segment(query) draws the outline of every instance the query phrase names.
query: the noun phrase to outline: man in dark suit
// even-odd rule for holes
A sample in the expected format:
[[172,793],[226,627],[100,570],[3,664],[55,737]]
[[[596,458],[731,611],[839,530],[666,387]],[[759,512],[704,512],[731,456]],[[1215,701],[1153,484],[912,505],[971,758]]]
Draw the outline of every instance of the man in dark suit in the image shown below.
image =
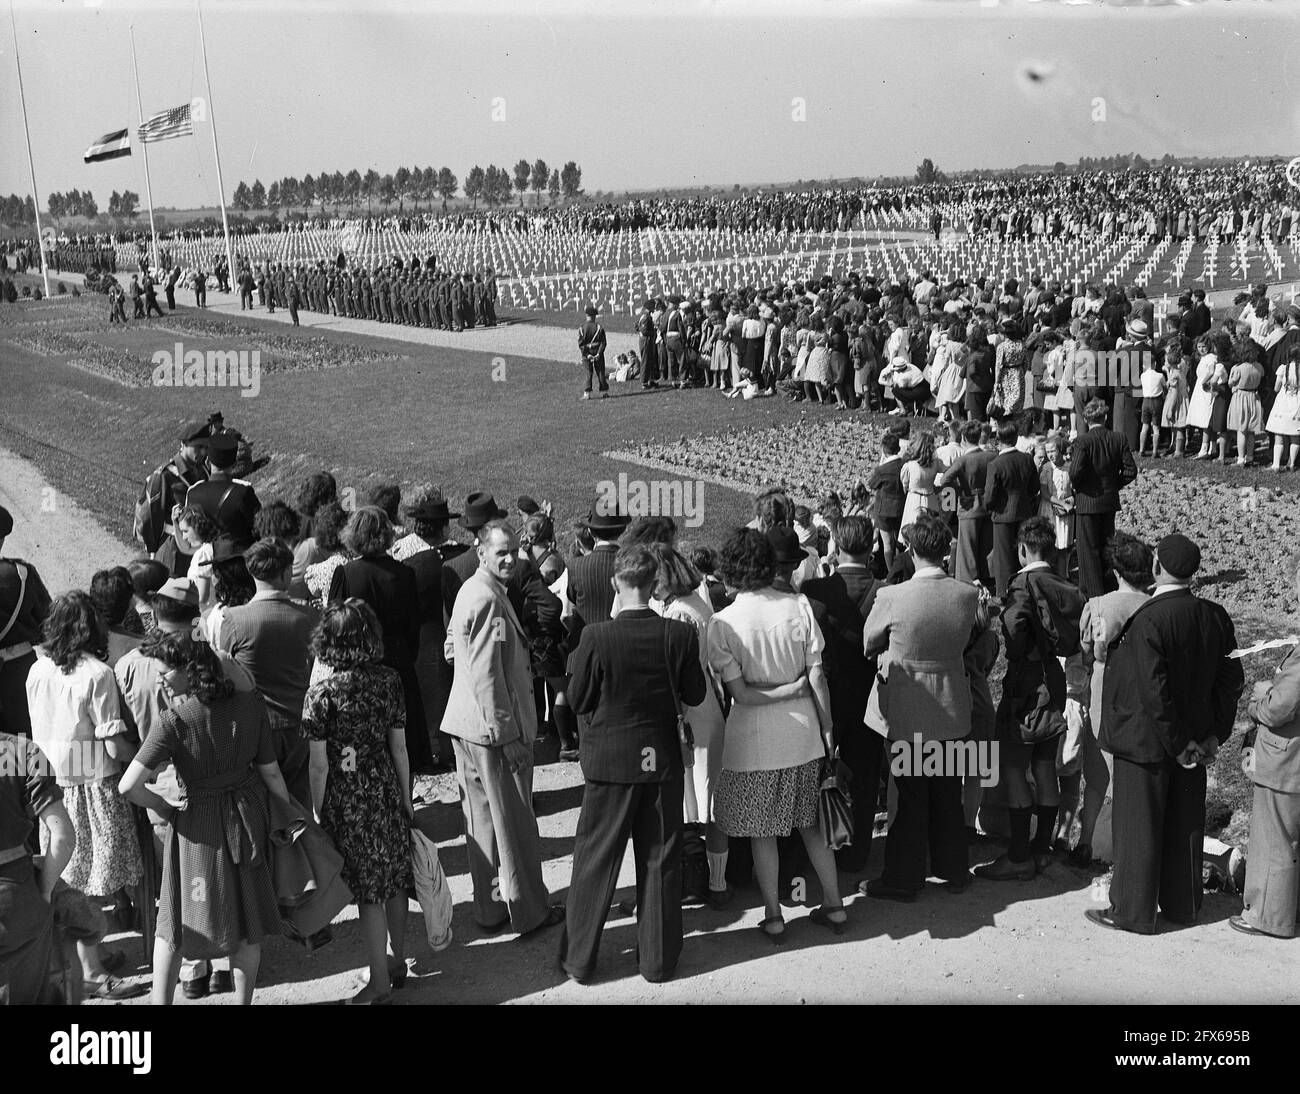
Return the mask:
[[1183,329],[1188,338],[1195,339],[1208,332],[1212,325],[1212,317],[1210,309],[1205,302],[1205,290],[1197,289],[1192,292],[1193,302]]
[[570,563],[567,596],[573,606],[573,613],[567,618],[571,644],[575,649],[584,626],[610,619],[614,600],[614,563],[618,548],[618,538],[630,522],[628,517],[615,511],[609,513],[610,506],[598,501],[594,503],[586,523],[595,541],[594,550]]
[[1102,926],[1143,934],[1155,934],[1157,907],[1171,923],[1195,923],[1202,900],[1201,866],[1207,779],[1206,767],[1232,732],[1236,707],[1245,683],[1241,661],[1227,656],[1237,645],[1232,621],[1223,607],[1192,594],[1188,584],[1201,563],[1199,547],[1181,534],[1171,534],[1159,541],[1153,566],[1155,593],[1133,614],[1109,649],[1103,686],[1100,746],[1114,756],[1113,815],[1115,865],[1108,910],[1090,909],[1086,917]]
[[992,585],[988,558],[992,548],[993,536],[992,527],[984,501],[988,469],[997,455],[983,445],[985,427],[979,421],[968,421],[963,425],[961,453],[940,479],[940,487],[957,491],[958,534],[954,559],[953,575],[957,580],[988,587]]
[[1070,478],[1075,493],[1077,546],[1080,586],[1087,599],[1107,592],[1102,552],[1115,530],[1115,514],[1120,510],[1120,490],[1137,479],[1138,469],[1129,443],[1124,435],[1106,427],[1107,407],[1101,399],[1094,398],[1084,407],[1083,415],[1088,428],[1075,441],[1070,466]]
[[827,676],[835,741],[841,757],[853,773],[851,796],[854,818],[854,843],[836,853],[839,868],[852,874],[867,868],[885,753],[884,739],[864,725],[864,716],[876,672],[876,659],[863,653],[863,628],[881,584],[873,577],[869,568],[872,544],[872,526],[865,516],[846,516],[833,522],[832,532],[838,555],[837,569],[831,576],[803,582],[799,592],[808,598],[826,643],[823,660]]
[[565,929],[560,948],[561,967],[571,979],[587,983],[595,970],[600,940],[629,837],[633,845],[637,889],[638,961],[642,978],[656,983],[672,978],[682,946],[681,877],[681,836],[684,766],[677,726],[677,702],[689,707],[703,701],[707,686],[699,660],[698,638],[691,625],[662,618],[648,606],[657,575],[657,558],[644,546],[635,545],[617,552],[614,565],[620,609],[618,617],[586,626],[571,662],[573,674],[567,695],[575,711],[593,715],[583,741],[582,766],[586,784],[576,832]]
[[1017,539],[1020,523],[1037,514],[1040,491],[1040,479],[1033,457],[1016,448],[1019,431],[1016,421],[1008,418],[1003,420],[997,431],[999,453],[989,465],[984,495],[984,505],[992,525],[993,544],[990,565],[997,597],[1005,598],[1011,580],[1018,570]]
[[896,553],[902,515],[905,505],[905,494],[901,482],[902,459],[900,454],[901,440],[898,434],[891,431],[881,437],[882,459],[872,472],[866,485],[871,494],[870,515],[886,569],[891,566]]

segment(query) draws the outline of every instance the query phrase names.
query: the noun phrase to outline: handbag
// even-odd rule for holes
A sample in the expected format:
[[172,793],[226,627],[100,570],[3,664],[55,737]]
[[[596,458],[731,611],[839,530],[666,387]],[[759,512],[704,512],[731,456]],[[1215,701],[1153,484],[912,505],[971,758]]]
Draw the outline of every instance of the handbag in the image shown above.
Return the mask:
[[854,836],[854,822],[850,789],[853,772],[841,758],[837,747],[824,762],[818,798],[818,820],[828,847],[835,851],[852,844]]
[[676,712],[677,732],[684,767],[689,770],[695,766],[695,742],[692,730],[686,718],[683,706],[677,692],[676,682],[668,647],[669,628],[665,626],[664,638],[665,658],[671,692]]

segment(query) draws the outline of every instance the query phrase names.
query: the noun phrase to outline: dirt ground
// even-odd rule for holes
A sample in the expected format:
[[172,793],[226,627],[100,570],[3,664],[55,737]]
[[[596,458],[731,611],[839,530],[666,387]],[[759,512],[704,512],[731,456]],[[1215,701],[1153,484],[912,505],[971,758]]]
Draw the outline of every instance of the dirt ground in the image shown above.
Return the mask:
[[[952,896],[933,883],[914,905],[899,905],[856,896],[849,898],[850,929],[839,938],[804,921],[810,905],[787,904],[788,943],[778,950],[755,932],[762,908],[756,888],[740,888],[728,910],[689,909],[685,912],[686,942],[675,980],[658,986],[641,980],[634,962],[635,923],[615,909],[606,928],[596,983],[584,987],[567,982],[557,968],[558,927],[526,940],[487,936],[474,925],[455,778],[440,779],[436,798],[419,812],[420,826],[437,841],[455,900],[454,944],[440,955],[428,949],[417,904],[412,903],[406,938],[413,971],[396,1004],[536,1002],[579,1003],[1073,1002],[1300,1003],[1300,977],[1295,976],[1295,942],[1252,939],[1229,930],[1226,919],[1240,909],[1239,898],[1207,893],[1201,924],[1145,938],[1103,930],[1085,922],[1084,911],[1106,900],[1097,875],[1057,862],[1035,881],[1024,883],[977,882],[965,895]],[[0,501],[15,514],[16,527],[4,553],[37,561],[51,590],[84,583],[88,558],[104,564],[133,554],[70,500],[57,495],[30,464],[0,449]],[[334,941],[312,956],[285,939],[266,945],[256,1000],[261,1003],[333,1003],[358,990],[363,962],[354,908],[333,924]],[[554,763],[553,745],[540,744],[535,786],[546,881],[557,902],[565,898],[581,790],[578,765]],[[149,973],[138,934],[110,938],[127,951],[143,984]],[[877,839],[867,874],[841,877],[842,890],[853,894],[857,881],[878,874],[883,842]],[[632,895],[631,858],[625,860],[616,901]],[[997,844],[982,843],[971,854],[974,863],[998,854]],[[198,1005],[227,1005],[232,997],[218,995]]]

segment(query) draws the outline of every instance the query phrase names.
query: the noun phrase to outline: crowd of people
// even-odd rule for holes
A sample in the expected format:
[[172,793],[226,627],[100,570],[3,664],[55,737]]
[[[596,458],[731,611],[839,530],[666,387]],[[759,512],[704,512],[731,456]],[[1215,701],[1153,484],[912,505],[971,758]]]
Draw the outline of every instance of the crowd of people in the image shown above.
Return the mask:
[[[757,932],[778,946],[800,926],[785,922],[779,879],[791,855],[803,855],[821,892],[806,921],[839,936],[866,912],[845,905],[844,877],[869,898],[913,903],[936,876],[948,891],[1033,878],[1059,858],[1087,867],[1095,844],[1114,848],[1110,907],[1088,911],[1096,925],[1142,934],[1197,921],[1207,768],[1231,734],[1244,680],[1231,618],[1193,588],[1201,551],[1177,532],[1151,545],[1116,527],[1121,495],[1139,476],[1132,450],[1104,400],[1091,396],[1074,443],[1041,413],[955,418],[936,433],[911,414],[887,423],[879,466],[846,500],[828,496],[812,513],[776,486],[756,496],[753,520],[712,546],[684,542],[672,517],[631,517],[600,499],[562,535],[550,506],[521,495],[510,513],[480,490],[455,511],[438,486],[382,484],[351,509],[328,472],[310,474],[292,497],[262,499],[240,472],[251,455],[239,434],[216,421],[185,426],[176,455],[148,478],[136,512],[141,558],[93,573],[87,588],[50,597],[33,561],[0,559],[0,965],[0,996],[15,1002],[49,999],[52,962],[90,995],[117,1000],[142,991],[102,941],[111,926],[153,931],[153,1002],[230,990],[251,1001],[264,940],[285,933],[311,948],[329,941],[328,920],[349,902],[358,904],[365,973],[351,1002],[381,1004],[404,985],[416,810],[432,797],[432,777],[454,769],[459,784],[476,929],[486,935],[560,928],[559,961],[570,980],[590,983],[628,842],[636,863],[637,968],[652,983],[673,977],[683,948],[683,907],[724,908],[752,881],[764,908]],[[1294,937],[1300,885],[1292,851],[1300,828],[1300,648],[1247,698],[1255,729],[1242,756],[1256,787],[1242,912],[1230,926],[1251,936]],[[545,883],[532,788],[538,739],[550,737],[585,778],[567,900],[556,902]],[[993,744],[1005,808],[1004,851],[980,827],[987,802],[978,772],[948,763],[895,771],[894,750],[913,741],[943,747]],[[304,830],[337,863],[310,922],[277,860]],[[878,812],[889,816],[880,875],[865,880]],[[851,819],[832,827],[828,793]],[[1286,570],[1300,592],[1300,557]]]
[[[1188,289],[1169,314],[1160,316],[1140,285],[1096,284],[1069,286],[1036,273],[1024,284],[1013,278],[997,285],[982,277],[939,284],[929,270],[888,284],[871,275],[833,279],[644,301],[636,313],[637,359],[616,362],[623,379],[639,376],[641,387],[701,387],[748,399],[779,394],[829,408],[937,418],[940,424],[1013,418],[1028,413],[1074,438],[1082,429],[1082,410],[1093,397],[1102,397],[1133,451],[1143,455],[1227,461],[1231,449],[1239,466],[1250,466],[1272,437],[1272,470],[1293,472],[1300,461],[1300,304],[1269,298],[1267,285],[1257,284],[1214,322],[1204,289]],[[608,392],[607,336],[593,307],[577,337],[587,377],[582,397]]]

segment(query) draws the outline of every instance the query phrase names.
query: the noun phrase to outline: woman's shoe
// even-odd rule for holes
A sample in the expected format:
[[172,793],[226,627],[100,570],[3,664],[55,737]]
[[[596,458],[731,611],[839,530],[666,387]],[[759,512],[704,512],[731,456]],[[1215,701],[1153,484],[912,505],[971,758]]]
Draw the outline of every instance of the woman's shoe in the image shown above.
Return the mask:
[[84,993],[86,997],[110,1000],[121,1000],[137,997],[147,990],[146,985],[140,983],[130,984],[111,974],[99,980],[88,978],[84,979]]
[[390,963],[388,966],[388,972],[391,990],[395,991],[401,990],[405,987],[409,972],[406,962],[402,962],[399,968]]
[[[762,934],[774,945],[782,945],[786,942],[784,922],[780,915],[764,918],[756,928]],[[769,924],[780,924],[782,929],[778,931],[768,931]]]
[[[844,934],[848,926],[847,914],[843,907],[829,909],[824,906],[820,906],[809,913],[808,918],[809,922],[830,929],[836,936]],[[830,918],[833,912],[840,912],[844,914],[844,918],[838,920]]]

